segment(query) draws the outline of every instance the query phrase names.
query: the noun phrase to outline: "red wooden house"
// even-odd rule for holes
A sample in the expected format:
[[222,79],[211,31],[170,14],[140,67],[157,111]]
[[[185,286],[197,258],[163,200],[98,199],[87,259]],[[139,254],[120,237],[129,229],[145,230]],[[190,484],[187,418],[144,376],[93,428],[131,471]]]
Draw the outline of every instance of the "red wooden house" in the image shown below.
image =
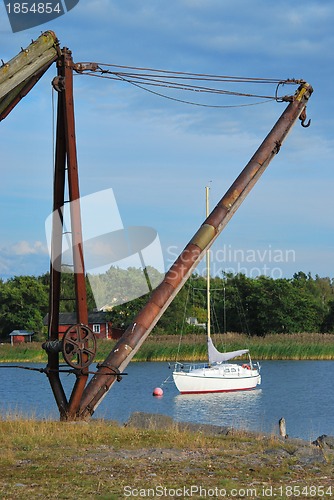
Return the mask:
[[[113,327],[111,323],[108,318],[108,313],[101,311],[94,311],[88,313],[88,325],[93,332],[96,336],[96,338],[103,339],[119,339],[124,331],[120,329]],[[76,313],[59,313],[59,338],[61,339],[68,328],[77,323]],[[44,319],[44,324],[48,324],[48,315]]]

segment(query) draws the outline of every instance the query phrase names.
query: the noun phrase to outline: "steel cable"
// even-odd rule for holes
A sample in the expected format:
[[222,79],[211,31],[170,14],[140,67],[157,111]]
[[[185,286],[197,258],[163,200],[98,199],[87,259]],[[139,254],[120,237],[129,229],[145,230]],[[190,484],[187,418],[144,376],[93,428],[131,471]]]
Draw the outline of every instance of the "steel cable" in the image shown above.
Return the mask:
[[[126,66],[118,66],[113,64],[101,63],[80,63],[75,65],[75,69],[79,74],[89,76],[121,81],[125,82],[160,97],[187,104],[198,106],[216,108],[224,108],[250,106],[264,103],[263,101],[249,104],[226,105],[199,103],[168,95],[148,87],[158,87],[189,92],[195,92],[201,94],[210,94],[243,97],[254,98],[265,100],[265,102],[276,101],[285,101],[289,99],[289,96],[278,97],[278,88],[283,85],[290,84],[298,85],[302,80],[290,79],[257,78],[183,72]],[[275,85],[276,89],[273,95],[267,95],[216,88],[216,86],[208,86],[208,82],[217,83],[248,84],[260,84]],[[194,82],[201,82],[206,84],[198,85]]]

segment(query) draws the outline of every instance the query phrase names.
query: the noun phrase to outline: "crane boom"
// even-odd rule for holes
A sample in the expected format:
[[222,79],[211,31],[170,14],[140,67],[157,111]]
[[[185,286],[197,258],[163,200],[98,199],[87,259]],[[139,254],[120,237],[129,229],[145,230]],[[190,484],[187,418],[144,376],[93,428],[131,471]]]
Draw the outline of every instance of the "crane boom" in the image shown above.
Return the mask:
[[138,314],[102,364],[100,364],[97,372],[86,387],[83,393],[80,408],[80,418],[89,418],[140,347],[199,262],[216,239],[279,150],[284,140],[298,118],[302,120],[303,126],[306,116],[306,104],[313,91],[312,87],[304,81],[299,87],[285,110],[261,145],[232,185],[184,249],[165,276],[161,284],[155,289],[147,303]]
[[59,53],[57,36],[51,31],[45,31],[37,40],[32,42],[26,49],[21,49],[20,53],[8,62],[3,64],[0,68],[0,121],[4,119],[16,105],[33,87],[41,77],[58,57]]

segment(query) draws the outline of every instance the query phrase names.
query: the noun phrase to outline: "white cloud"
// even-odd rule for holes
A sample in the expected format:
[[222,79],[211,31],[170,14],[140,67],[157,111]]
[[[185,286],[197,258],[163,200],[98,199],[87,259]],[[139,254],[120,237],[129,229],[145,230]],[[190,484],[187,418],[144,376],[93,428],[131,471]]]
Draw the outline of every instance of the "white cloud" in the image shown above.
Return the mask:
[[39,276],[44,274],[50,270],[49,258],[46,245],[39,241],[31,242],[25,241],[21,241],[16,243],[0,247],[0,278],[5,280],[16,276],[32,275]]
[[43,254],[47,254],[48,250],[46,244],[41,242],[42,241],[36,241],[32,243],[24,240],[11,245],[10,251],[15,255],[22,256],[26,255]]

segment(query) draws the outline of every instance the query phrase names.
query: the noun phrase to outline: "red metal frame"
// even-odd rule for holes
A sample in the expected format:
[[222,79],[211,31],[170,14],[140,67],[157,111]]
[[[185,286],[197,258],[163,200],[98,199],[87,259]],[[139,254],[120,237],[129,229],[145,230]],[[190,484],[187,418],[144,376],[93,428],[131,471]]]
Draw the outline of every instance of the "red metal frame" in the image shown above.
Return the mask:
[[[62,208],[65,202],[75,202],[70,204],[70,209],[75,291],[76,312],[78,324],[87,325],[88,321],[87,299],[80,208],[80,199],[76,143],[73,92],[73,59],[69,50],[64,48],[57,63],[58,69],[58,76],[55,83],[58,94],[56,145],[54,180],[54,190],[53,221],[51,251],[52,256],[58,256],[57,265],[53,265],[53,258],[51,258],[50,282],[49,319],[49,340],[54,341],[59,341],[59,317],[61,278],[61,263],[63,232],[63,223]],[[47,373],[62,419],[74,419],[78,411],[82,394],[88,378],[88,369],[85,367],[76,372],[76,381],[69,400],[66,398],[59,375],[59,352],[48,352],[48,362]],[[67,175],[69,199],[64,199],[66,180],[66,171]],[[58,223],[59,217],[62,222],[61,228]]]

